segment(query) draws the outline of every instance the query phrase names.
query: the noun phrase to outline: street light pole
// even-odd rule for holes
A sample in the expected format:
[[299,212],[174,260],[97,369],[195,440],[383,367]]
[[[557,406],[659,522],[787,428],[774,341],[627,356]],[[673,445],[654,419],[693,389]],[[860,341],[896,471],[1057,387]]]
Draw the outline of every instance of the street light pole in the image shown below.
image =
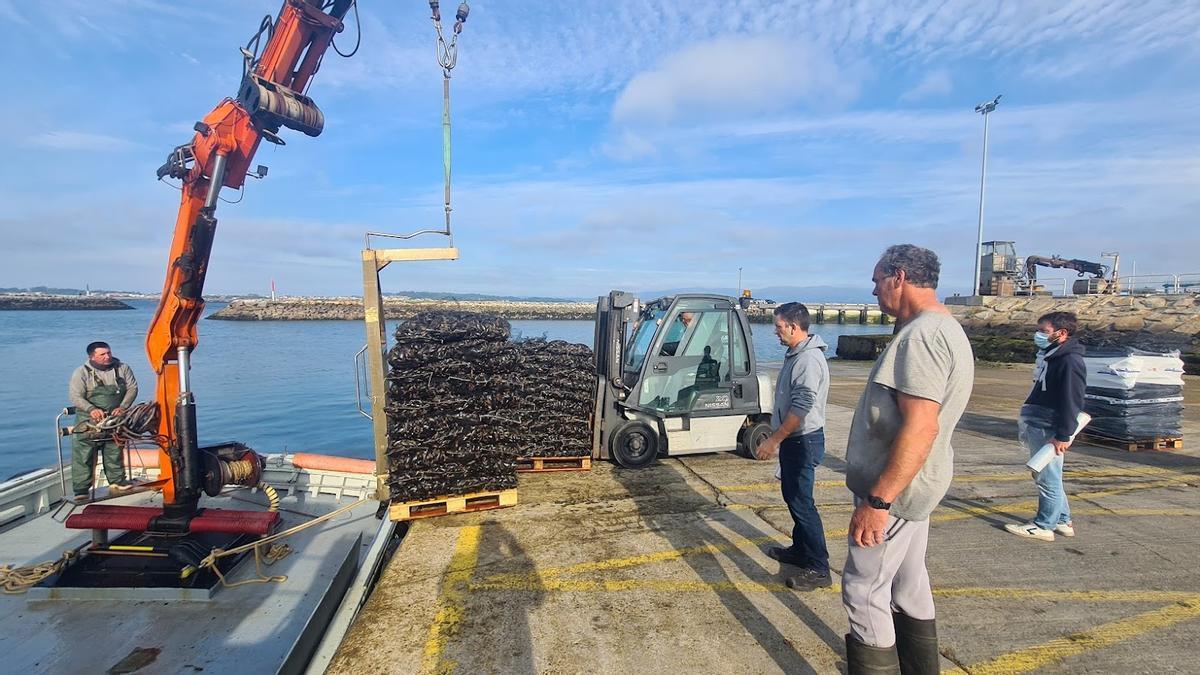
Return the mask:
[[738,271],[738,284],[737,291],[735,295],[738,297],[740,297],[742,293],[742,272],[743,268],[739,266]]
[[977,243],[975,257],[973,289],[975,295],[982,295],[981,282],[981,266],[983,235],[983,224],[988,141],[988,115],[995,110],[1002,95],[998,95],[992,100],[975,106],[975,112],[983,114],[984,123],[983,149],[982,158],[981,181],[978,220]]

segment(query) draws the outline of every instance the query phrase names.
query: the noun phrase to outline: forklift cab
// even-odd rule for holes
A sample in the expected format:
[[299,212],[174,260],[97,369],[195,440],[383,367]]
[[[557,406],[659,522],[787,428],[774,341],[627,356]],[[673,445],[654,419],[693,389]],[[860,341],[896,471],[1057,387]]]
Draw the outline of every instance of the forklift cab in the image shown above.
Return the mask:
[[740,443],[750,453],[770,432],[769,423],[773,389],[771,377],[757,374],[748,319],[738,299],[720,295],[690,294],[660,298],[643,304],[626,292],[615,291],[597,301],[595,356],[597,383],[596,409],[593,421],[593,457],[611,459],[626,467],[641,467],[654,461],[659,454],[674,455],[735,450]]

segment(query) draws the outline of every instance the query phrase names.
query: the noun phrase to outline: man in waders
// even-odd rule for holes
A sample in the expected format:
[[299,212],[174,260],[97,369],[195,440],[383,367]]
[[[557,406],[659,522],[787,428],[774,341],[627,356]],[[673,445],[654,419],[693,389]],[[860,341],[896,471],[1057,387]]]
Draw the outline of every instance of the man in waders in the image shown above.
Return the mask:
[[[113,356],[109,344],[98,341],[87,345],[88,361],[73,372],[69,385],[69,401],[76,409],[76,424],[88,428],[85,422],[97,423],[112,415],[120,415],[134,402],[138,392],[138,386],[131,368]],[[125,476],[121,448],[111,439],[111,432],[92,429],[87,431],[77,432],[72,435],[72,484],[76,501],[86,501],[92,487],[97,452],[101,455],[105,474],[112,492],[120,492],[130,488]]]

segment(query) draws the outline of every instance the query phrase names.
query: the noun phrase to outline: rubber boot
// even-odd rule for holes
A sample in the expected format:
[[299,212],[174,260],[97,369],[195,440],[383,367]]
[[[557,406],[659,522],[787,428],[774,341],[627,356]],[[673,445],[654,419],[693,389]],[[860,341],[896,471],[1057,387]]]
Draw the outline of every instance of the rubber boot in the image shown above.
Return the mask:
[[870,646],[855,639],[848,633],[845,638],[847,657],[848,675],[899,675],[901,671],[895,646],[883,648]]
[[940,663],[936,625],[936,620],[918,620],[901,613],[892,613],[896,636],[896,646],[902,675],[937,675],[940,671]]

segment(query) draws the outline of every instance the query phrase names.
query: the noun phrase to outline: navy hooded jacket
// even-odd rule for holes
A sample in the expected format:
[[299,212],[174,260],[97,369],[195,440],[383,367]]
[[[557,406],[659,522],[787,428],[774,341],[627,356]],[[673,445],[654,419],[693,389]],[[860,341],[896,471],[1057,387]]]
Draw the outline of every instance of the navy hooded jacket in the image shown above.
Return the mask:
[[1064,442],[1069,441],[1077,425],[1076,417],[1083,410],[1086,387],[1086,367],[1083,357],[1084,347],[1073,337],[1061,344],[1050,348],[1043,354],[1044,364],[1035,375],[1034,387],[1024,403],[1053,409],[1055,439]]

